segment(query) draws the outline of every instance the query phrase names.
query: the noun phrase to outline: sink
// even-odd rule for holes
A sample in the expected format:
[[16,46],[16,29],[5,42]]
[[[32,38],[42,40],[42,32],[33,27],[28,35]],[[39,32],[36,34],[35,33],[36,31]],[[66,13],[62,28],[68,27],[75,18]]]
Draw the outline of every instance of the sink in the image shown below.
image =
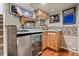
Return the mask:
[[29,30],[21,30],[24,32],[29,32]]
[[21,29],[17,30],[17,32],[29,32],[29,30],[25,29]]

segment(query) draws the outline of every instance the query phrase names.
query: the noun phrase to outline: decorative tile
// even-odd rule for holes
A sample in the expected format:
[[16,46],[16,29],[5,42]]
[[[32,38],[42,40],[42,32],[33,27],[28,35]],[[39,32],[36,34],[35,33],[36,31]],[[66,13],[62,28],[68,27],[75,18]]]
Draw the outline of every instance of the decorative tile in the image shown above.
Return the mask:
[[77,26],[63,26],[62,31],[64,35],[75,36],[79,35],[78,34],[77,31],[78,33]]

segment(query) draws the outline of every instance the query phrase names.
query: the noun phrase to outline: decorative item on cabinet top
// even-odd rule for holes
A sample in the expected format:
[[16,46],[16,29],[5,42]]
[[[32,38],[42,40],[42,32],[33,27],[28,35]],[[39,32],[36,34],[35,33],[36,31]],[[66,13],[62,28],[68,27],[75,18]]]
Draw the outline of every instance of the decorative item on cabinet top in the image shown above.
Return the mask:
[[19,16],[32,17],[33,17],[33,11],[32,10],[21,7],[14,4],[9,4],[10,8],[9,10],[11,14]]

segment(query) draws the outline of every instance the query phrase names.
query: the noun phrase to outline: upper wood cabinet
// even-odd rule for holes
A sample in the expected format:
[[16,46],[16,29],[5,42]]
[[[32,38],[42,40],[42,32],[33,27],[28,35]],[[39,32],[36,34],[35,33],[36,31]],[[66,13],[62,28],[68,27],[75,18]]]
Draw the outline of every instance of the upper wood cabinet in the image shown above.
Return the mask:
[[32,18],[22,17],[20,17],[20,21],[21,25],[23,25],[28,22],[31,22],[29,23],[34,22],[36,21],[36,20]]
[[20,21],[21,25],[25,25],[24,24],[26,20],[26,18],[22,17],[20,17]]
[[48,13],[47,13],[44,11],[40,9],[38,9],[33,12],[35,12],[35,16],[37,17],[41,17],[39,18],[43,19],[47,20],[48,18]]

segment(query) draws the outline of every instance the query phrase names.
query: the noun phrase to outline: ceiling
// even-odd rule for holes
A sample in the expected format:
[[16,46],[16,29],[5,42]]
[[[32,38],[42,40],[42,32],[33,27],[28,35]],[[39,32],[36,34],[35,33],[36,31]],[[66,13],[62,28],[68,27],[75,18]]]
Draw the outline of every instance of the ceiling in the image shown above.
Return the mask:
[[77,6],[77,3],[17,3],[15,4],[25,8],[28,8],[32,10],[37,9],[41,9],[50,14],[53,13],[57,13],[65,9],[72,7]]

